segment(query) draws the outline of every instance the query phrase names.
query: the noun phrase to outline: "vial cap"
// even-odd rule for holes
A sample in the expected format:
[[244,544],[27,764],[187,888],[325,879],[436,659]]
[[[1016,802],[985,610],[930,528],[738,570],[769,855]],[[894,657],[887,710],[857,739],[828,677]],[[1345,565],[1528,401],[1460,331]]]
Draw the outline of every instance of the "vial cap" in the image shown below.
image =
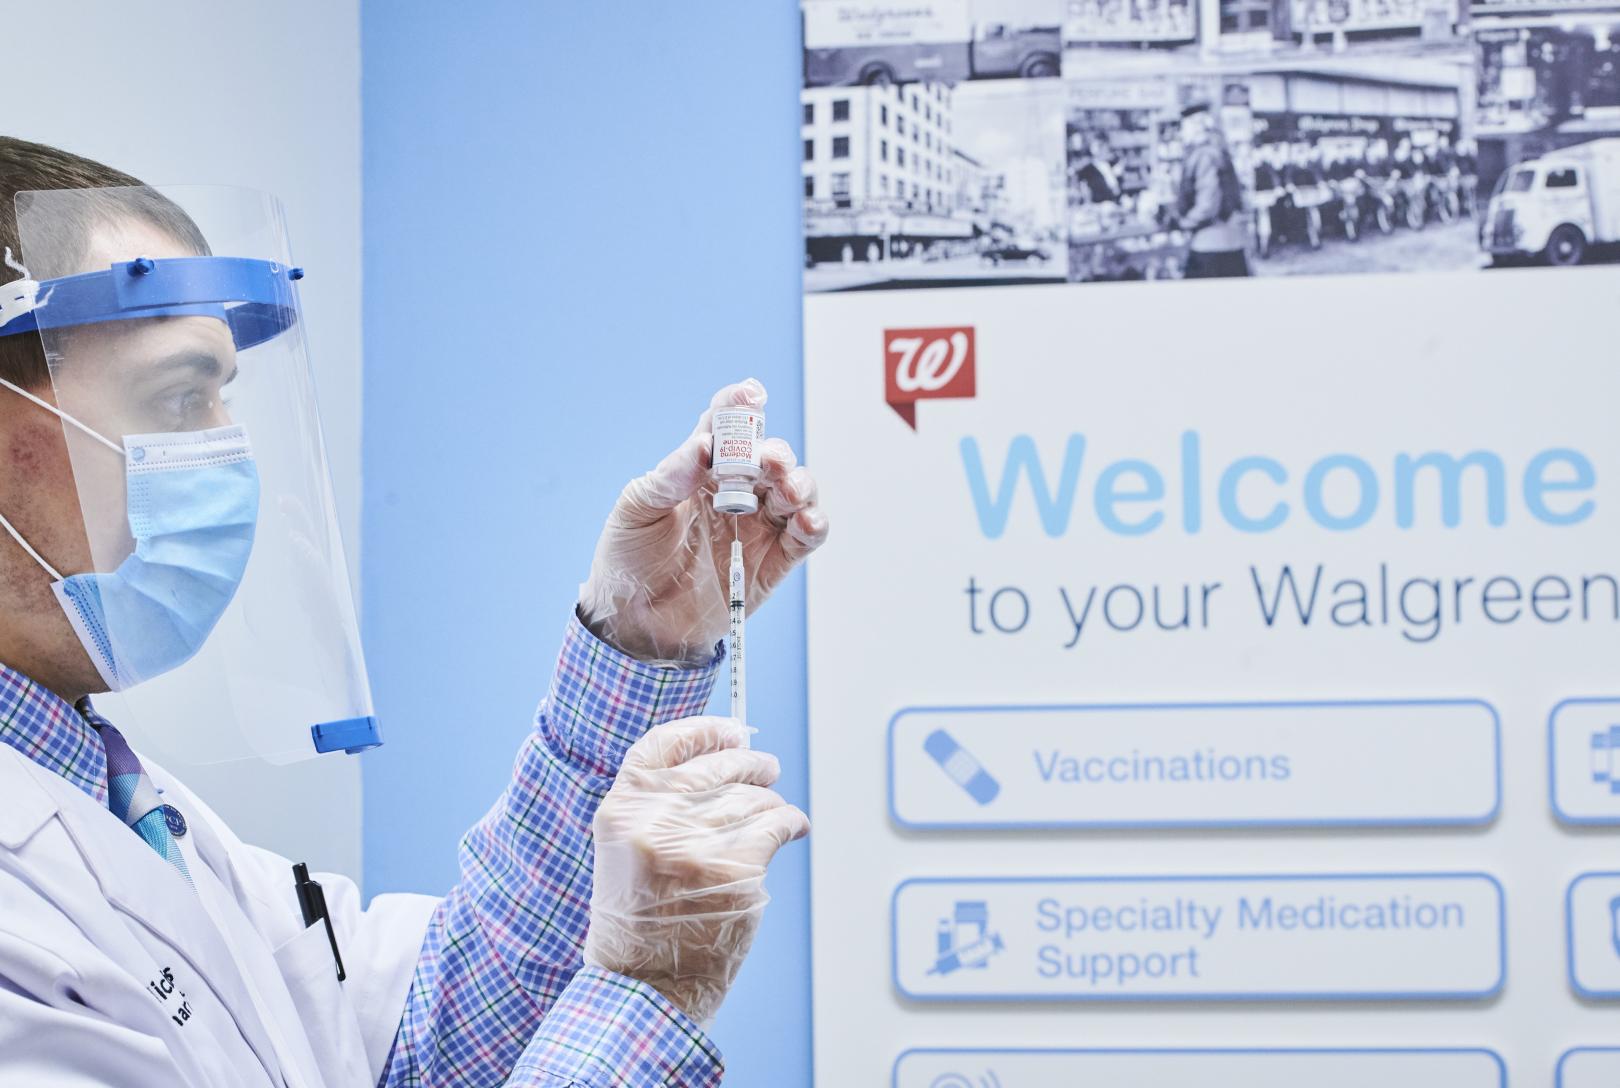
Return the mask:
[[730,514],[752,514],[758,510],[758,499],[754,492],[742,490],[720,490],[714,494],[714,507],[718,512]]

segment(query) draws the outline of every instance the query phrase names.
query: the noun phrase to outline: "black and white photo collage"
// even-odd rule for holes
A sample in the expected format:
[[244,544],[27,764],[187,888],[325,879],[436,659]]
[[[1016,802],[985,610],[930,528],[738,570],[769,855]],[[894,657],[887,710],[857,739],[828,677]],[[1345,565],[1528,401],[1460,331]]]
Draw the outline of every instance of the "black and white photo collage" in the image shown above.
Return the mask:
[[1620,0],[1600,6],[1586,0],[800,0],[805,33],[802,112],[806,292],[994,284],[1571,266],[1620,260]]

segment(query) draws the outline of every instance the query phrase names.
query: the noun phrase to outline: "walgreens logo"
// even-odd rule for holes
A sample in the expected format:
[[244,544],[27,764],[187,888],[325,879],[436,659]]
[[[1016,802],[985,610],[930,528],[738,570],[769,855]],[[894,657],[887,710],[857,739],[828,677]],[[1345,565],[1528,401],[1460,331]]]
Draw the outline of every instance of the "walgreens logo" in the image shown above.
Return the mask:
[[916,431],[916,403],[928,399],[971,399],[976,394],[976,356],[974,327],[901,328],[884,330],[885,401],[912,429]]

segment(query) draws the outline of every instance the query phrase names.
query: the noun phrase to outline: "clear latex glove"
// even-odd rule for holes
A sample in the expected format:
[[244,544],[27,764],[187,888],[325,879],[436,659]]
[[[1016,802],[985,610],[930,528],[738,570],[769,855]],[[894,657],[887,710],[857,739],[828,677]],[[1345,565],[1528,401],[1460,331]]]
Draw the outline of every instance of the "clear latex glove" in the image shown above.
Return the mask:
[[769,788],[780,772],[775,757],[744,747],[751,730],[732,719],[703,717],[679,720],[655,727],[631,748],[614,784],[596,813],[594,824],[595,863],[590,922],[584,953],[585,962],[650,984],[701,1025],[712,1020],[748,952],[769,898],[763,887],[766,868],[780,846],[808,834],[808,818]]
[[715,486],[710,474],[712,412],[715,407],[735,405],[765,406],[766,390],[753,378],[717,392],[689,438],[654,469],[625,486],[597,544],[589,578],[580,591],[581,618],[595,635],[643,661],[692,665],[708,661],[728,627],[727,575],[732,534],[738,533],[744,547],[748,609],[751,614],[794,567],[825,541],[829,524],[818,504],[817,484],[785,441],[772,438],[762,445],[759,512],[736,518],[715,512],[712,500]]

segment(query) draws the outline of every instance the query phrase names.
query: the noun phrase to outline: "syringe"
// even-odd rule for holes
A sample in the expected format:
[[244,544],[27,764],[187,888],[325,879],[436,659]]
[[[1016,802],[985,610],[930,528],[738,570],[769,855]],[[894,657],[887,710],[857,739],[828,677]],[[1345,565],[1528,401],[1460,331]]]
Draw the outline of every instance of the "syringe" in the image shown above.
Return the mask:
[[992,955],[1004,950],[1005,946],[998,932],[982,937],[968,945],[954,951],[939,956],[931,968],[926,971],[927,975],[948,975],[964,967],[983,967]]
[[746,682],[744,659],[745,584],[742,546],[739,539],[732,544],[729,574],[729,625],[728,646],[730,661],[730,714],[737,721],[747,725]]

